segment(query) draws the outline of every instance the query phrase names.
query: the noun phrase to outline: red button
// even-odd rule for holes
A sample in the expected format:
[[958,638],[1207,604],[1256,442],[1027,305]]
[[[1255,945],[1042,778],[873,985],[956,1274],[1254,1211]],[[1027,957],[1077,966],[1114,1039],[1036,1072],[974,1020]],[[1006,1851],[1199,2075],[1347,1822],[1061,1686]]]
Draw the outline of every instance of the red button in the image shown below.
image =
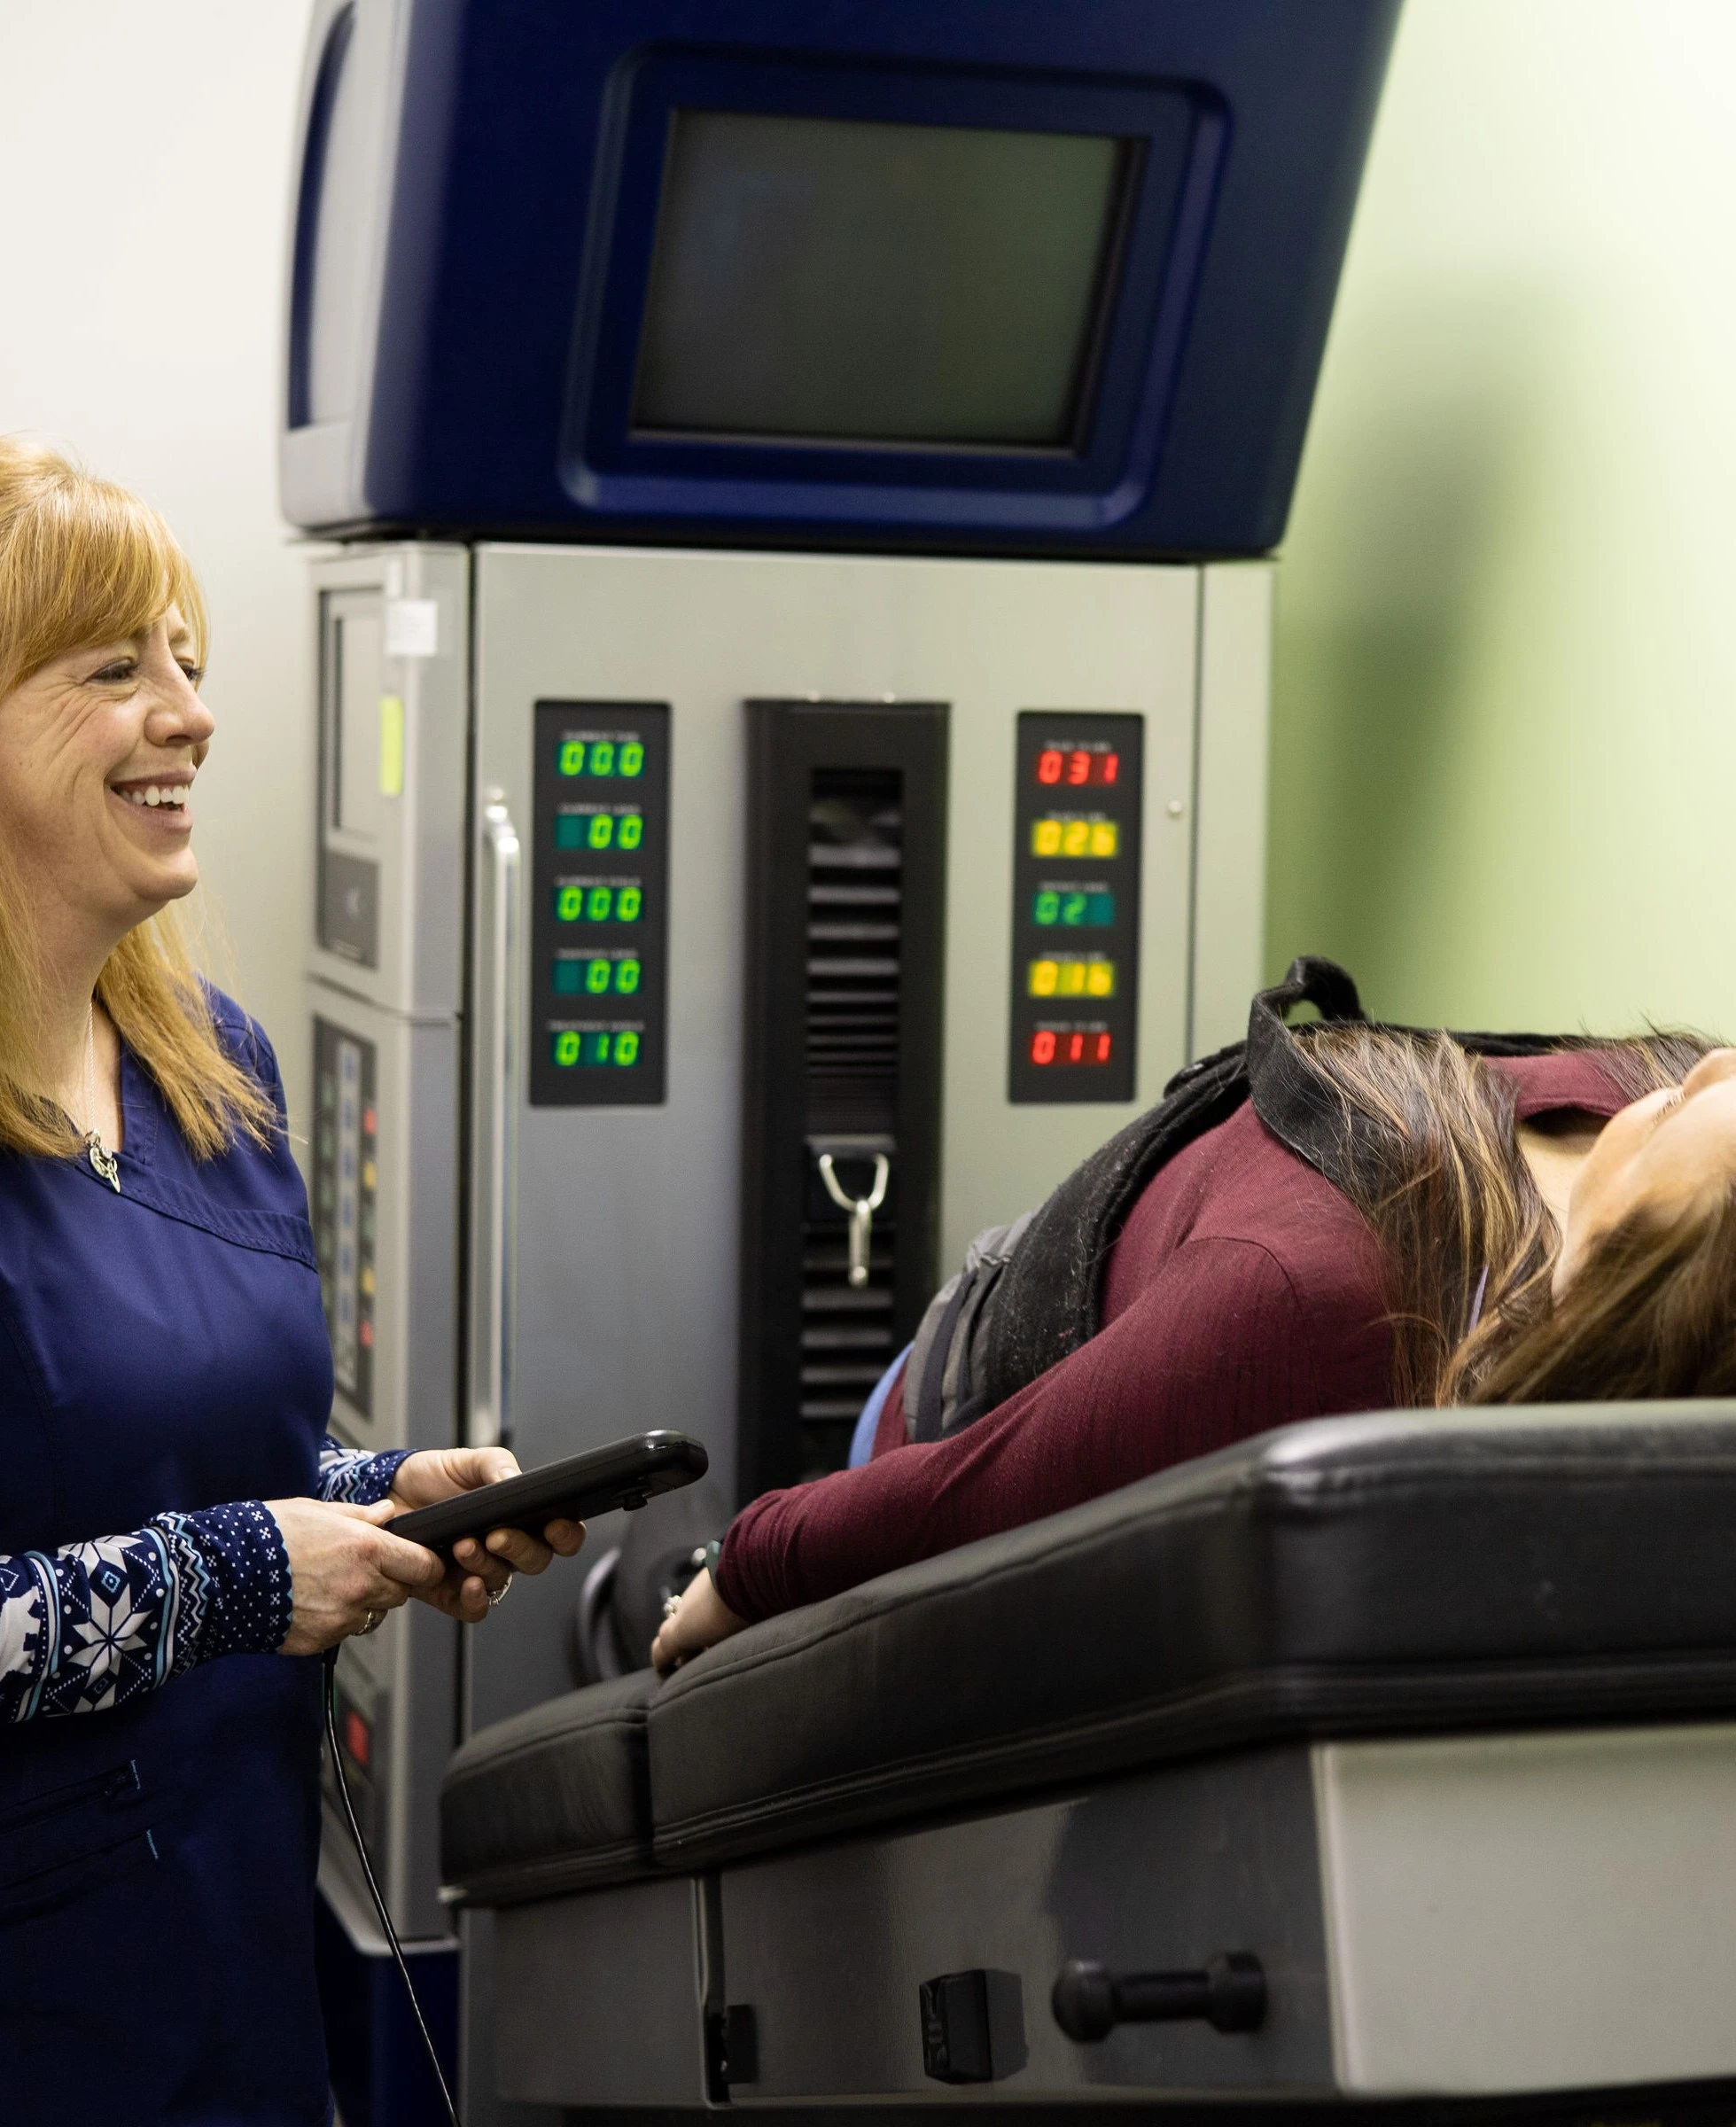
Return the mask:
[[368,1770],[370,1757],[370,1735],[368,1725],[357,1711],[348,1708],[344,1716],[343,1740],[346,1752],[362,1771]]

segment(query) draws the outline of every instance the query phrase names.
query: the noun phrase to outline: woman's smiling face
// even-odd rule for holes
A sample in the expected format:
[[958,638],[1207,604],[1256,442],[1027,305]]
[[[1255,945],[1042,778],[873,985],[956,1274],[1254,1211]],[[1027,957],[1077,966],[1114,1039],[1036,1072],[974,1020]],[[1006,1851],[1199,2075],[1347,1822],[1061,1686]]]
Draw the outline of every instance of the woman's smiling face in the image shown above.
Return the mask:
[[156,625],[135,640],[91,644],[55,658],[0,700],[0,825],[34,915],[51,929],[114,939],[197,884],[198,868],[191,846],[192,781],[207,752],[214,722],[196,692],[200,677],[191,630],[174,607]]
[[1697,1064],[1679,1087],[1654,1093],[1623,1109],[1605,1126],[1585,1158],[1572,1186],[1562,1245],[1553,1275],[1553,1289],[1559,1296],[1599,1240],[1632,1215],[1666,1224],[1736,1185],[1736,1048],[1712,1050]]

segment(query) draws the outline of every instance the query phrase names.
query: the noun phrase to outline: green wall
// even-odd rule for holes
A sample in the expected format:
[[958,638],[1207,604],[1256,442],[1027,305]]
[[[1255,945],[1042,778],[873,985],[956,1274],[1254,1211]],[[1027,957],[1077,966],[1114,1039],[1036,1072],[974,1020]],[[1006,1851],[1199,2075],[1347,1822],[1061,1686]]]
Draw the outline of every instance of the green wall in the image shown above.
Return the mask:
[[1425,1023],[1618,1029],[1646,1017],[1736,1031],[1736,4],[1722,0],[1407,0],[1364,184],[1279,579],[1267,923],[1268,967],[1313,949],[1344,961],[1376,1012]]

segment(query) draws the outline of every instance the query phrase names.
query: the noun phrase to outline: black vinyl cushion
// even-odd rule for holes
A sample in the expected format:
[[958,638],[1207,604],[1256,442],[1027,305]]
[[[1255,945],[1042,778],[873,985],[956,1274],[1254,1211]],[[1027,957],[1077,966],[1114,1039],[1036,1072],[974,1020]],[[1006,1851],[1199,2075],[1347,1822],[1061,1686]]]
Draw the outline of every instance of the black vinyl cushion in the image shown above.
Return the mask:
[[455,1759],[443,1797],[445,1874],[475,1903],[499,1904],[642,1874],[648,1863],[683,1870],[865,1827],[1002,1802],[1173,1757],[1293,1736],[1633,1721],[1736,1711],[1736,1402],[1378,1414],[1294,1425],[1164,1473],[1044,1521],[941,1555],[743,1632],[656,1687],[647,1673],[570,1696],[477,1736]]
[[1656,1404],[1380,1414],[1318,1421],[1268,1434],[1025,1528],[952,1552],[746,1632],[681,1671],[653,1700],[649,1727],[656,1857],[662,1866],[689,1868],[783,1844],[1086,1780],[1143,1763],[1288,1735],[1632,1720],[1736,1710],[1736,1404]]
[[455,1755],[444,1779],[441,1798],[442,1878],[464,1887],[471,1903],[502,1905],[627,1879],[651,1869],[651,1818],[647,1764],[646,1713],[657,1679],[644,1671],[553,1700],[479,1733]]

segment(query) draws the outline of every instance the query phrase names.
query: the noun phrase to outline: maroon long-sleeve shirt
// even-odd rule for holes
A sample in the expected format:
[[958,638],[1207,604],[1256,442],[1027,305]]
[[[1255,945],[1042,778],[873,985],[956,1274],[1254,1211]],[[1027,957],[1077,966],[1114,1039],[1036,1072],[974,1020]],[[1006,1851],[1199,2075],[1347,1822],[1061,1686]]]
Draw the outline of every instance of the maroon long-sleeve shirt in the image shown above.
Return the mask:
[[[901,1565],[1062,1510],[1176,1463],[1290,1421],[1390,1406],[1392,1352],[1374,1234],[1334,1185],[1277,1141],[1247,1104],[1164,1165],[1142,1192],[1109,1257],[1100,1334],[959,1435],[932,1445],[906,1442],[900,1390],[890,1396],[868,1465],[755,1500],[731,1525],[719,1562],[718,1593],[731,1610],[751,1621],[820,1599]],[[1591,1051],[1489,1062],[1514,1083],[1521,1118],[1569,1109],[1608,1118],[1625,1102]]]

